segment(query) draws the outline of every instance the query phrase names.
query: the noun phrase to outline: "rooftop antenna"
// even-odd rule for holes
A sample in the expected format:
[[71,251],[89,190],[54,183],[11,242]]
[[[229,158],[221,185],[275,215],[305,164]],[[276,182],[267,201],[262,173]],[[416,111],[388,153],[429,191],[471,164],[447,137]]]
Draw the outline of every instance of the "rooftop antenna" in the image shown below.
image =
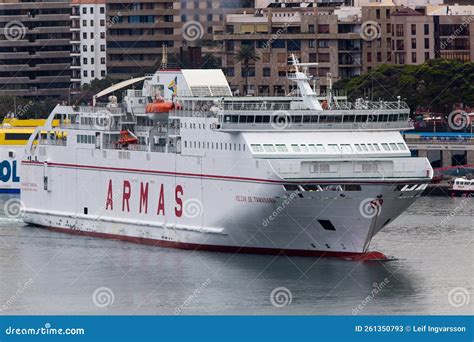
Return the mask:
[[164,42],[162,46],[162,58],[161,62],[160,69],[163,70],[167,69],[168,65],[168,57],[167,46]]

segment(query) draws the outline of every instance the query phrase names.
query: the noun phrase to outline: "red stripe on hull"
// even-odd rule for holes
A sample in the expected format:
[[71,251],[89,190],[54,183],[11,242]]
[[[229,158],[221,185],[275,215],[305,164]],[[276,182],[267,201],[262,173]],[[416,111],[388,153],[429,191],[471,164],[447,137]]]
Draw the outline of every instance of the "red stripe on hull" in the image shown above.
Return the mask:
[[[244,177],[207,174],[184,173],[167,171],[136,169],[110,167],[106,167],[87,165],[81,165],[58,163],[49,162],[48,166],[81,169],[89,169],[103,171],[110,171],[127,172],[142,173],[162,175],[167,176],[190,177],[194,177],[210,179],[215,179],[253,182],[266,183],[279,185],[286,184],[312,184],[316,183],[325,184],[335,184],[333,183],[342,184],[386,184],[417,184],[426,183],[427,180],[411,181],[412,182],[400,181],[392,179],[388,181],[358,181],[355,179],[352,181],[342,181],[338,180],[328,181],[302,181],[263,179]],[[27,165],[35,165],[42,166],[43,162],[29,161],[25,160],[20,163]]]
[[197,250],[217,252],[247,254],[276,255],[312,257],[324,257],[337,258],[355,261],[389,260],[383,253],[374,251],[362,253],[340,252],[321,251],[299,250],[268,248],[222,246],[198,244],[170,241],[134,237],[112,234],[66,229],[68,228],[50,227],[38,226],[41,228],[46,228],[52,231],[76,235],[124,241],[140,244],[169,248],[189,250]]

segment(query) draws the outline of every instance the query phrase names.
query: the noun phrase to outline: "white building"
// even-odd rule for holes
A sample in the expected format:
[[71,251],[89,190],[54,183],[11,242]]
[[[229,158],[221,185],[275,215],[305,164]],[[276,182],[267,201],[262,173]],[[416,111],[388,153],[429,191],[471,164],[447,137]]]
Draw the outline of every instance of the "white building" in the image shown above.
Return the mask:
[[105,0],[73,0],[71,4],[73,6],[72,13],[73,24],[71,30],[73,30],[73,36],[72,40],[73,47],[72,51],[73,57],[73,78],[80,78],[81,85],[89,83],[95,79],[100,79],[106,77],[106,9]]

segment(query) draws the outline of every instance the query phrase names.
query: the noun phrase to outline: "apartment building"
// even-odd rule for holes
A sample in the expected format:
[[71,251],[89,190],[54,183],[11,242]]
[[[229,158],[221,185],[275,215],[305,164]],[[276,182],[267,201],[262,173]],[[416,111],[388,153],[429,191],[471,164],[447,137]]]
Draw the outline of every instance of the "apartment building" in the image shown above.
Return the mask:
[[[243,94],[266,95],[285,95],[294,91],[294,84],[286,78],[292,67],[288,63],[289,55],[296,54],[304,63],[318,63],[318,65],[310,68],[309,73],[314,76],[313,85],[318,91],[324,92],[329,83],[347,77],[352,77],[360,74],[362,70],[361,59],[360,28],[360,10],[356,8],[343,9],[339,8],[318,7],[313,2],[289,2],[287,3],[274,3],[251,14],[230,14],[226,16],[223,27],[215,29],[215,40],[222,42],[223,46],[222,60],[225,71],[233,90]],[[242,65],[234,58],[242,46],[249,46],[256,51],[260,58],[252,64],[246,73]]]
[[0,6],[0,96],[57,96],[66,98],[76,83],[71,79],[72,74],[71,67],[71,9],[69,1],[42,1],[28,2],[9,0],[9,2],[3,1]]
[[465,62],[474,60],[474,45],[471,40],[474,35],[474,6],[466,6],[459,8],[455,6],[427,6],[417,10],[405,7],[393,6],[368,6],[362,8],[362,25],[371,24],[379,34],[375,37],[363,38],[363,71],[368,72],[382,64],[413,65],[421,64],[430,59],[438,58],[455,59]]
[[72,36],[71,40],[72,72],[72,79],[79,82],[83,85],[89,83],[95,79],[100,79],[106,77],[106,13],[105,0],[72,0],[72,10],[71,17],[72,21],[71,30]]
[[162,57],[163,45],[167,46],[169,53],[178,53],[181,46],[181,35],[179,31],[180,24],[173,19],[179,14],[178,1],[174,0],[156,0],[152,1],[146,0],[139,1],[131,0],[116,1],[112,0],[106,0],[106,22],[107,32],[106,36],[107,72],[110,77],[116,79],[127,79],[136,75],[153,72],[158,67]]

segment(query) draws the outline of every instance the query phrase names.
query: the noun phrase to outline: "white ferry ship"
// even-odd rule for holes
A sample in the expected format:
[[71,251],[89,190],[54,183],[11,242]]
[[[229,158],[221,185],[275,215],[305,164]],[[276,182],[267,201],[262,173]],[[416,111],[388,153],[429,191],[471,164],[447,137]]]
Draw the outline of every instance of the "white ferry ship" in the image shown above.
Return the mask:
[[[30,139],[22,165],[22,197],[25,207],[24,219],[27,223],[60,231],[169,247],[218,251],[314,256],[325,255],[351,258],[384,256],[367,253],[372,237],[396,218],[420,196],[434,174],[427,158],[413,158],[400,133],[410,128],[409,109],[403,101],[387,102],[370,102],[359,100],[353,104],[329,95],[323,105],[309,84],[308,66],[294,59],[295,73],[289,78],[297,84],[300,95],[295,97],[234,97],[221,70],[160,71],[145,79],[142,90],[127,90],[121,105],[113,95],[106,106],[79,107],[57,106],[50,115],[45,126],[36,130]],[[99,97],[137,81],[129,80],[100,93]],[[59,127],[51,127],[53,119],[59,119]],[[40,130],[45,130],[51,134],[40,136]]]

